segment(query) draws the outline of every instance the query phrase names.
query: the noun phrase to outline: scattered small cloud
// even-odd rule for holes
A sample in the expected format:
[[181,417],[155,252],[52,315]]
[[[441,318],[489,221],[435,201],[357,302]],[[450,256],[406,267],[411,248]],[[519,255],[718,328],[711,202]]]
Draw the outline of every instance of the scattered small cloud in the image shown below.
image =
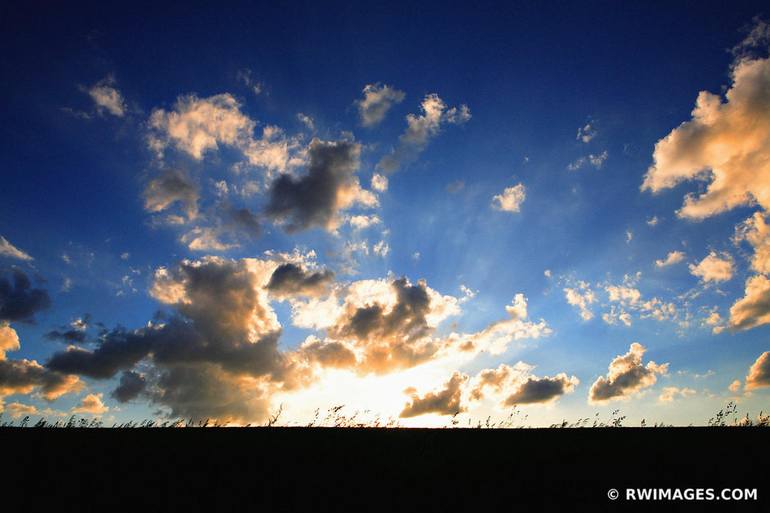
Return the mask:
[[519,213],[522,204],[526,198],[526,192],[524,184],[518,183],[520,184],[505,188],[502,193],[494,196],[492,202],[492,207],[497,210],[514,213]]
[[684,261],[686,256],[684,252],[676,250],[668,253],[665,259],[659,259],[655,261],[655,265],[659,268],[668,267]]
[[363,98],[356,102],[358,109],[361,124],[365,127],[372,127],[381,123],[392,106],[402,102],[405,97],[405,93],[390,86],[378,83],[366,85],[363,90]]
[[569,171],[575,171],[589,165],[597,169],[601,169],[608,157],[608,153],[606,150],[598,154],[590,154],[586,156],[582,156],[566,166]]

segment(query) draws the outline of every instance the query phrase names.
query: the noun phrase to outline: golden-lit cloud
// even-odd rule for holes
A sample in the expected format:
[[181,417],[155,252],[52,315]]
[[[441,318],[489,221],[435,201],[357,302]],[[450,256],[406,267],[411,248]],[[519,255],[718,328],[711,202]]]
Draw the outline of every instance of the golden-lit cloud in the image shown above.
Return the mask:
[[706,257],[697,264],[690,264],[689,269],[691,274],[699,278],[705,283],[716,283],[728,281],[733,277],[734,267],[733,261],[729,254],[719,254],[712,250]]
[[596,301],[595,293],[592,291],[588,283],[584,282],[579,282],[577,287],[572,288],[568,287],[563,289],[568,304],[577,307],[583,320],[587,321],[592,319],[594,315],[589,306]]
[[523,362],[518,362],[513,367],[503,364],[494,369],[485,369],[479,372],[472,380],[472,386],[469,392],[469,398],[475,402],[484,399],[487,394],[491,393],[500,406],[507,408],[515,405],[547,404],[555,401],[564,394],[571,393],[580,382],[576,376],[569,377],[564,373],[560,373],[552,377],[547,376],[539,377],[531,374],[533,367]]
[[745,292],[744,297],[735,302],[730,309],[729,328],[736,330],[744,330],[770,323],[770,279],[763,275],[756,275],[747,279],[745,286]]
[[167,147],[171,146],[197,160],[202,160],[206,153],[215,151],[222,146],[232,147],[240,151],[249,165],[259,167],[272,171],[286,171],[292,164],[293,153],[297,148],[297,141],[287,139],[279,128],[268,125],[264,127],[260,139],[254,136],[256,122],[242,112],[240,103],[229,92],[201,99],[195,95],[179,96],[173,110],[155,109],[147,122],[151,130],[148,136],[148,146],[161,157],[164,153]]
[[770,387],[770,351],[766,351],[759,356],[749,369],[748,373],[745,380],[745,390],[749,391],[761,388]]
[[659,268],[668,267],[676,264],[682,262],[685,258],[685,253],[681,251],[676,250],[668,253],[665,259],[659,259],[655,261],[655,265]]
[[34,259],[31,256],[25,252],[19,249],[12,244],[6,239],[0,235],[0,257],[4,257],[17,259],[25,261],[30,261]]
[[608,375],[599,377],[593,384],[589,392],[589,404],[601,404],[609,401],[629,398],[646,388],[650,387],[656,383],[658,374],[666,374],[668,370],[668,364],[656,364],[653,360],[644,365],[642,359],[646,349],[643,345],[635,342],[630,345],[629,350],[626,354],[618,356],[610,362]]
[[459,372],[455,372],[442,388],[438,390],[428,392],[423,395],[419,395],[416,390],[411,390],[411,400],[405,406],[400,415],[400,417],[408,418],[431,413],[441,415],[452,415],[460,413],[466,410],[466,406],[462,404],[462,387],[468,380],[468,376]]
[[664,387],[661,393],[658,398],[658,401],[662,403],[669,403],[674,401],[678,398],[684,399],[685,398],[690,397],[696,394],[696,392],[694,389],[686,387],[678,388],[680,387]]
[[14,329],[8,325],[0,325],[0,360],[4,360],[6,357],[6,352],[16,351],[20,349],[20,343],[18,335]]
[[121,93],[116,89],[114,77],[108,76],[88,89],[88,93],[96,105],[97,109],[100,113],[105,111],[117,117],[124,117],[126,110],[126,106],[125,101]]
[[523,184],[519,183],[520,184],[505,188],[502,193],[494,196],[492,201],[492,205],[494,209],[507,212],[518,213],[526,197],[526,192]]
[[688,194],[678,214],[681,218],[702,219],[740,206],[756,204],[766,210],[770,207],[770,114],[766,106],[770,101],[770,59],[738,59],[731,71],[731,83],[724,96],[724,100],[718,95],[703,90],[697,97],[691,120],[684,122],[656,144],[653,156],[654,162],[645,175],[642,189],[656,193],[688,180],[705,180],[708,185],[704,194]]
[[18,419],[25,416],[31,416],[39,414],[37,407],[33,405],[17,402],[9,403],[3,407],[2,401],[0,401],[0,412],[8,414],[12,419]]
[[102,401],[102,396],[101,392],[96,394],[92,393],[85,396],[80,402],[71,412],[75,413],[96,415],[100,415],[110,410]]

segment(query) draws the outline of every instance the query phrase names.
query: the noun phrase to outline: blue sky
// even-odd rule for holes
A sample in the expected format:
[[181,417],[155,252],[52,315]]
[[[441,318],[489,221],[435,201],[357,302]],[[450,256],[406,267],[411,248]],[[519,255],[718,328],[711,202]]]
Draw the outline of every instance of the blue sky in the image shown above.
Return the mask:
[[[620,410],[631,418],[679,424],[703,423],[730,399],[754,415],[767,406],[770,375],[763,289],[766,199],[762,198],[768,120],[767,31],[760,3],[639,5],[591,2],[546,6],[537,3],[415,6],[296,3],[290,6],[170,7],[34,11],[6,6],[2,31],[3,59],[2,186],[0,196],[0,268],[7,283],[6,310],[28,290],[43,289],[51,301],[2,318],[5,367],[20,359],[38,361],[40,378],[0,386],[6,415],[82,413],[116,421],[157,416],[211,416],[238,423],[260,422],[283,403],[287,422],[302,422],[315,411],[339,404],[398,418],[405,425],[443,425],[456,410],[469,419],[506,416],[515,401],[535,426]],[[684,201],[706,194],[713,177],[735,201],[689,214]],[[79,340],[50,340],[78,319]],[[718,96],[697,115],[692,113],[701,90]],[[141,383],[128,395],[113,393],[123,376]],[[126,344],[149,344],[135,360],[124,360]],[[296,271],[281,288],[271,278],[278,268]],[[10,287],[19,272],[30,279],[30,287]],[[364,328],[359,324],[374,306],[378,317]],[[249,361],[253,346],[265,347],[266,355]],[[504,340],[487,347],[490,330]],[[52,396],[45,383],[62,385]]]

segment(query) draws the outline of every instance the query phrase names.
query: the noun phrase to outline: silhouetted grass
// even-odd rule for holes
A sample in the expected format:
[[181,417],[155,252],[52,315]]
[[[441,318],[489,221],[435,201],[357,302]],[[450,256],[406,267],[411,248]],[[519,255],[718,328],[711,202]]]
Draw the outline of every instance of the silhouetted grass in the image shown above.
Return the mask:
[[[3,420],[3,413],[0,413],[0,428],[117,428],[121,429],[134,428],[190,428],[227,427],[226,423],[209,419],[177,419],[157,420],[147,419],[117,423],[107,426],[98,418],[78,418],[75,414],[64,420],[49,421],[44,416],[32,424],[30,415],[25,416],[19,420]],[[322,417],[320,408],[316,410],[313,418],[310,422],[302,424],[294,423],[281,424],[280,420],[284,411],[282,404],[275,413],[269,415],[268,419],[264,424],[258,425],[247,424],[239,427],[259,427],[266,428],[289,427],[342,428],[356,429],[361,428],[402,428],[399,419],[391,417],[384,418],[367,410],[361,411],[357,410],[349,414],[345,410],[345,405],[339,405],[328,408]],[[483,420],[470,419],[460,420],[460,412],[455,413],[443,428],[478,429],[530,429],[537,427],[526,424],[528,416],[515,406],[506,418],[494,421],[491,416]],[[707,421],[704,427],[770,427],[770,416],[761,411],[754,420],[749,413],[738,414],[737,404],[731,401]],[[611,412],[609,418],[601,419],[598,412],[592,417],[580,418],[574,421],[567,420],[547,426],[548,429],[607,428],[634,427],[625,425],[626,417],[617,409]],[[657,422],[650,424],[642,418],[639,427],[666,428],[674,425]]]

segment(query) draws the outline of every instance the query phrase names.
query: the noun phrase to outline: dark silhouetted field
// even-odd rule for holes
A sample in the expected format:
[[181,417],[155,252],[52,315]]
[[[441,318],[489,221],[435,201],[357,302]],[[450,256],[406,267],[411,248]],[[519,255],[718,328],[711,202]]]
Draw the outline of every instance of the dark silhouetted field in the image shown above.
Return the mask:
[[[4,452],[10,451],[16,457],[5,459],[2,488],[31,498],[46,497],[65,507],[78,504],[77,511],[114,511],[130,505],[132,511],[191,511],[213,503],[213,511],[513,511],[554,510],[555,505],[593,505],[591,511],[625,510],[629,503],[608,500],[607,489],[632,487],[711,488],[731,487],[758,488],[758,501],[724,504],[716,511],[768,511],[768,430],[759,428],[712,427],[694,428],[512,429],[425,429],[264,427],[260,428],[154,429],[52,429],[6,428],[0,432]],[[639,503],[648,511],[683,507],[681,503]],[[690,503],[700,511],[706,505]]]

